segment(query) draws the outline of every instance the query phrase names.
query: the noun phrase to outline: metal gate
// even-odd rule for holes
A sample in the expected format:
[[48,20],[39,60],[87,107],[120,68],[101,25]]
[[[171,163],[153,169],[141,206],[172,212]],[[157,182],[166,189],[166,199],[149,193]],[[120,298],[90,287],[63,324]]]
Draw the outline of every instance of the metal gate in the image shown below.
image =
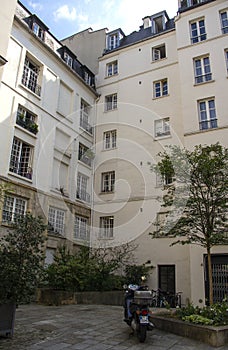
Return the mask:
[[[220,302],[226,297],[224,296],[228,296],[228,255],[226,254],[222,255],[217,254],[219,255],[212,255],[212,268],[213,290],[213,303]],[[206,298],[208,301],[209,293],[208,277],[207,262],[207,256],[205,256],[205,265],[206,269],[205,284],[205,290]]]

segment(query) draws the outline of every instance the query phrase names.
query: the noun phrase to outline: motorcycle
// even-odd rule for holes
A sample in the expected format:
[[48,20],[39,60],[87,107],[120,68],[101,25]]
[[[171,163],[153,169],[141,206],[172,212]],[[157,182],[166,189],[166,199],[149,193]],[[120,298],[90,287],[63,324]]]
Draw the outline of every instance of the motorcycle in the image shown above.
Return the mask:
[[151,303],[152,299],[152,295],[151,291],[149,291],[147,286],[140,286],[131,284],[126,287],[125,296],[125,300],[124,309],[125,307],[124,316],[124,321],[130,326],[132,330],[132,334],[136,333],[137,336],[140,342],[144,343],[146,339],[147,331],[153,330],[154,326],[150,319],[149,320],[150,312],[149,307]]

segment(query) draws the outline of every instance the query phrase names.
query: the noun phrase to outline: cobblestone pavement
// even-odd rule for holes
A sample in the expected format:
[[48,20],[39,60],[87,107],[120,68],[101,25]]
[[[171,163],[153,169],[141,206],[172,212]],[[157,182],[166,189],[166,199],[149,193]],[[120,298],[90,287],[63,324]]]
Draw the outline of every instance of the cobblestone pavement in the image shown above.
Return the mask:
[[[64,349],[69,350],[107,350],[105,349],[125,350],[129,349],[134,350],[193,350],[197,349],[202,350],[211,350],[215,348],[205,344],[169,333],[163,332],[157,329],[147,333],[147,338],[145,343],[140,343],[135,336],[130,336],[130,329],[123,321],[123,308],[118,306],[94,305],[70,305],[58,307],[31,304],[18,307],[16,314],[16,319],[14,336],[12,339],[0,338],[0,350],[60,350]],[[228,350],[228,346],[224,346],[216,349],[219,350]]]

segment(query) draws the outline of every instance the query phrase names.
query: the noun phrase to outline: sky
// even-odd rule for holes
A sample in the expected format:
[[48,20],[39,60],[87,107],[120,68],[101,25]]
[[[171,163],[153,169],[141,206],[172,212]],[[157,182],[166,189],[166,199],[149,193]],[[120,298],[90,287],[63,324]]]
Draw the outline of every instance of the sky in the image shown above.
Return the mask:
[[49,31],[58,39],[60,40],[88,28],[95,30],[106,28],[110,31],[119,28],[127,35],[136,30],[139,30],[139,26],[142,25],[142,18],[154,14],[163,10],[166,10],[169,17],[171,18],[176,15],[178,8],[178,0],[141,0],[137,1],[131,0],[20,0],[23,5],[31,12],[35,14],[49,27]]

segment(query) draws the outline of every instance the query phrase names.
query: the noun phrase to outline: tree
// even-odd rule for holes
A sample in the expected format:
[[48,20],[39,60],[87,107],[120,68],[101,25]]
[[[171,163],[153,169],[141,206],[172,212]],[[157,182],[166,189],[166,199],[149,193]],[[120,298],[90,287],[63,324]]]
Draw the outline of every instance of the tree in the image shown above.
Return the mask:
[[179,238],[171,244],[173,245],[178,243],[183,244],[197,244],[205,248],[207,252],[208,260],[209,290],[209,303],[213,304],[213,287],[211,257],[211,248],[217,244],[228,244],[227,227],[227,207],[228,181],[227,177],[228,167],[228,149],[223,147],[218,143],[205,146],[200,145],[196,146],[192,151],[175,146],[171,146],[167,151],[159,154],[160,160],[154,168],[164,177],[173,177],[174,181],[171,185],[164,188],[163,205],[169,208],[169,215],[164,225],[159,225],[157,232],[152,233],[152,237],[171,236]]
[[25,214],[27,215],[16,218],[12,226],[8,231],[8,234],[0,239],[0,303],[9,302],[18,303],[28,301],[33,294],[38,284],[43,271],[43,262],[44,256],[43,251],[43,247],[45,239],[44,233],[46,226],[41,218],[36,218],[29,214]]

